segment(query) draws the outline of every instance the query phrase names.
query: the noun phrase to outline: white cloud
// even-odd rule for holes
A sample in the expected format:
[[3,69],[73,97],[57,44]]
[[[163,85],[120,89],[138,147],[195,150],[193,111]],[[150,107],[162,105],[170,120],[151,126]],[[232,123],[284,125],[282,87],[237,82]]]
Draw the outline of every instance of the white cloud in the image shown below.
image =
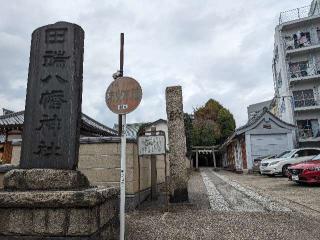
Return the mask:
[[274,30],[280,11],[309,4],[311,0],[241,0],[225,2],[216,0],[156,1],[139,0],[135,1],[91,1],[87,0],[71,1],[60,0],[40,1],[32,0],[28,1],[8,0],[1,3],[0,16],[0,107],[23,110],[24,104],[31,32],[38,27],[61,20],[73,22],[82,26],[86,33],[85,41],[83,111],[110,126],[116,121],[116,116],[107,109],[104,99],[106,89],[119,65],[119,37],[121,32],[125,32],[125,73],[139,80],[143,88],[144,96],[141,106],[127,117],[129,121],[150,121],[166,117],[165,108],[165,87],[172,85],[182,85],[184,93],[184,105],[185,111],[191,112],[193,108],[202,105],[210,98],[217,99],[234,114],[238,126],[245,123],[247,116],[246,109],[247,105],[273,97],[273,89],[271,65]]

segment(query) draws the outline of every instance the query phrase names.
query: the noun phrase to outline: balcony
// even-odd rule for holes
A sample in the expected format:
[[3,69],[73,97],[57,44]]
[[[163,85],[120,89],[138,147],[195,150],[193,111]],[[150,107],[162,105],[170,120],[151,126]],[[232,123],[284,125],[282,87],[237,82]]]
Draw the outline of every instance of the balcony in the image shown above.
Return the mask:
[[290,83],[294,83],[304,81],[310,81],[315,80],[320,78],[320,63],[310,64],[307,62],[299,62],[297,63],[289,63],[289,67],[288,76]]
[[300,47],[294,48],[293,48],[290,46],[286,48],[286,55],[295,56],[301,54],[306,54],[311,53],[316,51],[320,51],[320,43],[318,42],[314,43],[310,42],[308,42],[303,45],[298,46]]
[[320,108],[320,101],[313,99],[315,98],[309,98],[311,99],[298,100],[294,100],[294,107],[295,111],[302,111],[315,110],[319,110]]
[[318,141],[320,140],[320,136],[319,121],[316,119],[308,119],[304,120],[299,120],[297,121],[298,131],[299,141],[301,142],[314,141]]
[[307,6],[306,6],[290,10],[286,11],[280,13],[279,22],[279,24],[283,24],[287,22],[290,22],[303,19],[304,18],[320,15],[320,12],[318,7],[317,6],[309,5]]
[[283,39],[284,47],[286,51],[286,55],[297,55],[303,53],[308,53],[313,52],[319,49],[320,49],[320,28],[318,27],[317,26],[316,30],[312,29],[313,28],[309,29],[302,28],[305,30],[303,31],[298,31],[297,29],[295,33],[288,34],[283,37]]
[[299,141],[302,142],[303,142],[320,141],[320,137],[319,132],[317,135],[312,132],[312,129],[299,129],[298,131],[299,137]]
[[304,89],[306,90],[302,90],[292,91],[293,95],[294,107],[295,111],[315,110],[320,108],[319,94],[314,92],[313,89]]

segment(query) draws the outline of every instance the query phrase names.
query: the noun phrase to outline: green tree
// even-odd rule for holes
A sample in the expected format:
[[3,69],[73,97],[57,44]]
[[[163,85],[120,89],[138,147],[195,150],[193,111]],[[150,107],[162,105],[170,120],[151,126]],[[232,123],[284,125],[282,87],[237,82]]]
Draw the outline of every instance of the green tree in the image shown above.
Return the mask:
[[187,155],[190,156],[191,156],[192,152],[192,132],[193,130],[192,119],[189,113],[184,113],[184,117],[185,133],[186,139],[187,151]]
[[234,132],[236,125],[235,121],[232,114],[231,115],[230,111],[224,108],[223,108],[219,110],[217,122],[220,126],[221,130],[221,137],[220,142],[223,142]]
[[195,109],[194,113],[194,117],[192,135],[192,146],[210,146],[223,143],[233,132],[235,129],[235,121],[232,115],[229,110],[225,109],[217,100],[209,99],[205,105],[199,108]]

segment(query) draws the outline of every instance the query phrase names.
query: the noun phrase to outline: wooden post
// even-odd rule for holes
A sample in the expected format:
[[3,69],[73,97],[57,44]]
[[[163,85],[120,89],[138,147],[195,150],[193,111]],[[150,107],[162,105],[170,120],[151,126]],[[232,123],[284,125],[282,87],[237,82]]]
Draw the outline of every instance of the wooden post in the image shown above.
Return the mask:
[[215,170],[217,168],[216,161],[215,152],[213,147],[212,150],[213,157],[214,165]]
[[196,150],[196,169],[198,169],[198,150]]
[[[167,172],[167,159],[166,157],[167,153],[164,154],[165,171],[165,191],[166,191],[165,195],[166,199],[166,211],[169,212],[169,196],[168,187]],[[166,147],[166,144],[165,145]]]
[[[207,155],[207,151],[206,153],[205,151],[206,163],[207,168],[209,165],[209,160]],[[209,152],[208,155],[210,154]]]
[[[157,167],[156,162],[157,164],[157,156],[153,155],[151,155],[151,199],[153,200],[157,200]],[[150,134],[155,135],[156,133],[156,127],[152,127],[151,130],[152,133]]]

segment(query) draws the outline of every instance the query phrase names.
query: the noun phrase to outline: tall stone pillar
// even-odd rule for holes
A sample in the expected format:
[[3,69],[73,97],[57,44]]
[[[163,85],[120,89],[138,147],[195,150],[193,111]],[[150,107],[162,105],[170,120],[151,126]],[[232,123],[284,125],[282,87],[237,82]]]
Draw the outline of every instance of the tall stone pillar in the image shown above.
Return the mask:
[[170,172],[170,202],[174,203],[188,201],[188,195],[187,184],[188,178],[187,174],[186,157],[186,141],[184,124],[183,107],[182,90],[181,86],[175,86],[171,87],[167,87],[166,92],[166,107],[168,122],[169,146]]
[[80,26],[65,22],[59,22],[36,29],[32,36],[25,115],[20,169],[10,170],[4,177],[4,191],[0,191],[0,239],[26,239],[30,240],[47,239],[115,239],[118,234],[118,199],[119,189],[103,187],[91,187],[86,176],[77,170],[78,162],[81,113],[82,77],[84,42],[84,32]]

